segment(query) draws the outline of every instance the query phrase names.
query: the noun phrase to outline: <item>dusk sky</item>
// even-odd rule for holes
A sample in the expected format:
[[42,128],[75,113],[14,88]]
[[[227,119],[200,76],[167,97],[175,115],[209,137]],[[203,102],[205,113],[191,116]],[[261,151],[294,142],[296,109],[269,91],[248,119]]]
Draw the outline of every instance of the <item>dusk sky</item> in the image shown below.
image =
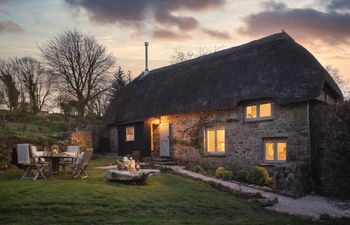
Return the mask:
[[234,0],[98,0],[0,0],[0,58],[31,56],[41,59],[38,47],[44,45],[48,39],[67,29],[74,29],[95,36],[117,59],[118,64],[126,70],[130,69],[134,75],[138,75],[144,68],[144,41],[150,41],[149,61],[150,69],[168,65],[175,48],[180,48],[184,51],[194,50],[205,47],[209,50],[229,48],[267,35],[279,32],[283,29],[288,33],[298,42],[308,49],[324,66],[331,65],[339,69],[344,78],[350,79],[350,0],[288,0],[284,1]]

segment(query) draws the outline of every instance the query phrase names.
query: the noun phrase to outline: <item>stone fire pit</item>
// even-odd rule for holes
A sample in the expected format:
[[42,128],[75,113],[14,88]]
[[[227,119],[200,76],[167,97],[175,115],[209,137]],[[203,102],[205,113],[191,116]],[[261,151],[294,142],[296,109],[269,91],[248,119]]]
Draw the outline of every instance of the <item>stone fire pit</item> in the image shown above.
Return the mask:
[[130,172],[132,171],[124,171],[116,169],[111,169],[106,171],[106,176],[109,181],[129,182],[145,182],[148,176],[151,176],[160,173],[160,170],[150,169],[139,169],[141,170]]

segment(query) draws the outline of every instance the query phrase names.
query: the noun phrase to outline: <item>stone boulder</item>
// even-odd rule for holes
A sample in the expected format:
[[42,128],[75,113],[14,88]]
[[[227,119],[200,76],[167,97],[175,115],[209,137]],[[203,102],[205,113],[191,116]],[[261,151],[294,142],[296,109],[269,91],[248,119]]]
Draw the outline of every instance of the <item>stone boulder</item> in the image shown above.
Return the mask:
[[146,169],[142,169],[138,171],[133,172],[129,171],[123,171],[115,169],[109,169],[111,170],[107,170],[106,175],[107,179],[110,181],[128,182],[133,181],[138,182],[142,182],[146,180],[148,176],[151,176],[160,173],[160,170]]
[[267,207],[272,206],[278,203],[278,199],[275,197],[271,198],[267,198],[259,199],[255,200],[259,203],[259,205],[263,207]]

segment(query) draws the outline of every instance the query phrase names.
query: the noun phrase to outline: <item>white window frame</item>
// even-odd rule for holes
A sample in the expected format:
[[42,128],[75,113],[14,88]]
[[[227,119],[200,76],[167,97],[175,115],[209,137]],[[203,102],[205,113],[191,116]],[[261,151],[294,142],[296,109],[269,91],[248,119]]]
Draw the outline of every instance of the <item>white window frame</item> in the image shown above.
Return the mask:
[[[135,126],[127,126],[129,127],[125,127],[125,141],[128,142],[135,141]],[[132,128],[133,132],[132,134],[128,134],[127,131],[129,128]],[[128,136],[133,137],[129,139],[128,140]]]
[[[249,104],[244,105],[244,112],[243,118],[244,116],[244,121],[250,122],[251,121],[256,121],[271,120],[273,116],[273,105],[271,101],[263,101],[265,102],[261,102]],[[268,102],[271,106],[271,115],[267,117],[261,117],[260,114],[260,105],[264,104],[268,104]],[[255,118],[247,118],[247,107],[249,107],[250,106],[256,106],[257,110],[257,117]]]
[[[287,138],[282,137],[280,138],[264,138],[263,141],[263,162],[266,163],[273,163],[275,164],[286,163],[288,158],[288,151]],[[277,144],[280,143],[285,143],[286,145],[286,160],[278,160],[278,148],[277,150],[278,145]],[[266,143],[273,143],[274,145],[274,160],[266,160]]]
[[[217,155],[221,156],[226,154],[226,135],[225,126],[223,125],[216,125],[214,126],[209,126],[205,127],[205,154],[208,155]],[[215,151],[213,152],[209,152],[208,149],[208,131],[211,130],[215,131],[215,141],[214,139],[215,147]],[[218,146],[217,148],[218,143],[217,138],[217,131],[219,130],[224,130],[224,151],[222,152],[218,152]]]

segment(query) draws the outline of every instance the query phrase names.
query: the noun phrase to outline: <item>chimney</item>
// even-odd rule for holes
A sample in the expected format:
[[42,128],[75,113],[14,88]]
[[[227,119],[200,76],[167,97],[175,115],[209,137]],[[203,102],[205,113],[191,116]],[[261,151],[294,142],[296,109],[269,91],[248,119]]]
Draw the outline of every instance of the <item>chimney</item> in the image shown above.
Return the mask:
[[149,42],[145,42],[144,45],[145,43],[145,72],[148,71],[146,72],[150,71],[148,69],[148,50]]

